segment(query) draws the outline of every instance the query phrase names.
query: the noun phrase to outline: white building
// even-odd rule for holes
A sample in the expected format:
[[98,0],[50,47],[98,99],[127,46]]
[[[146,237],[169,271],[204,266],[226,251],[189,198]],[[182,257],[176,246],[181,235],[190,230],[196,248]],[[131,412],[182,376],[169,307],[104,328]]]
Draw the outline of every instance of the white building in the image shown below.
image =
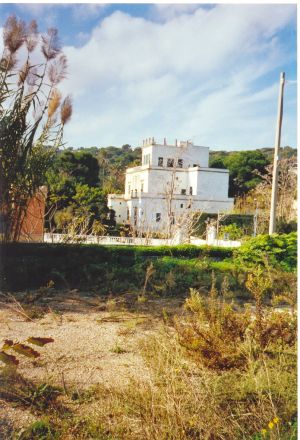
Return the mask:
[[192,213],[202,212],[209,213],[225,212],[232,209],[234,199],[228,198],[229,170],[209,168],[209,147],[196,146],[188,141],[168,145],[164,139],[164,144],[157,144],[153,138],[143,141],[142,152],[142,165],[126,169],[125,194],[109,194],[108,199],[108,207],[115,211],[116,222],[120,224],[131,224],[137,231],[148,232],[169,233],[172,225],[185,225]]

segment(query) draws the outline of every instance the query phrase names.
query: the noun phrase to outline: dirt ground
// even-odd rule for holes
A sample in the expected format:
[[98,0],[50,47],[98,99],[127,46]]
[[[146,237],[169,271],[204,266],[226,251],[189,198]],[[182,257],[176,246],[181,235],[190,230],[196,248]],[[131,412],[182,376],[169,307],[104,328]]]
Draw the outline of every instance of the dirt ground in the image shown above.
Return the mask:
[[[0,311],[0,345],[7,339],[24,343],[30,337],[51,337],[55,341],[42,347],[35,347],[42,355],[35,360],[19,355],[15,356],[20,360],[18,368],[20,374],[34,383],[47,383],[66,389],[85,389],[97,384],[108,384],[119,387],[125,386],[130,378],[146,379],[149,372],[139,352],[139,345],[142,339],[158,331],[165,316],[180,312],[183,298],[169,299],[142,299],[134,295],[124,295],[120,297],[99,297],[96,292],[60,291],[49,289],[44,291],[19,293],[12,296],[1,296]],[[9,438],[7,433],[25,426],[36,419],[29,411],[9,403],[2,398],[0,388],[0,439]]]

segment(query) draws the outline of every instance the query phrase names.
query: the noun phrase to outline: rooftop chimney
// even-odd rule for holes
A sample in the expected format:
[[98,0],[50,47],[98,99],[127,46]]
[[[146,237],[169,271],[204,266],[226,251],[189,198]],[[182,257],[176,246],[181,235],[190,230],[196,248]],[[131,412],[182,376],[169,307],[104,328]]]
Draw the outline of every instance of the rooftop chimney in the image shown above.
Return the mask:
[[175,145],[177,148],[178,142],[177,144],[177,139],[175,139]]
[[166,147],[167,143],[166,138],[164,138],[164,144]]

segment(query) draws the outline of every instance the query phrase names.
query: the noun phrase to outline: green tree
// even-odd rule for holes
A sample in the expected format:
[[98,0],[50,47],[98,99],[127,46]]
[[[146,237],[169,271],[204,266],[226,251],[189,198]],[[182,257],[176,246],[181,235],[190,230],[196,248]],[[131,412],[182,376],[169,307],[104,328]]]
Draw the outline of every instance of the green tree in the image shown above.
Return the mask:
[[98,159],[100,167],[100,176],[101,186],[106,193],[113,192],[122,192],[124,189],[126,167],[137,166],[141,164],[141,159],[142,155],[141,148],[132,149],[130,145],[126,144],[121,148],[111,146],[104,148],[100,148],[98,155]]
[[265,172],[265,168],[269,163],[269,161],[263,153],[257,149],[253,151],[246,151],[236,152],[225,158],[224,161],[225,166],[229,169],[229,196],[234,197],[248,192],[261,182],[261,177],[255,173],[257,171],[263,175]]
[[[3,32],[4,51],[0,59],[0,186],[1,192],[0,209],[3,222],[3,237],[5,241],[14,241],[19,239],[27,207],[30,200],[37,192],[40,186],[45,183],[45,175],[56,152],[62,143],[63,127],[71,117],[72,109],[70,97],[66,97],[63,101],[57,86],[66,75],[66,57],[62,54],[56,29],[50,28],[46,34],[41,36],[38,32],[36,21],[32,21],[28,25],[14,16],[10,16],[6,21]],[[33,58],[33,51],[39,48],[43,61],[37,65]],[[25,53],[25,58],[17,60],[21,47]],[[16,63],[24,61],[21,67]]]
[[213,168],[222,169],[226,169],[225,160],[224,162],[224,157],[218,156],[214,156],[210,161],[210,167]]
[[104,223],[106,222],[108,213],[109,211],[106,204],[106,199],[102,192],[101,188],[91,187],[87,185],[78,184],[76,187],[76,192],[73,198],[74,204],[74,212],[77,214],[89,214],[91,217],[91,222],[95,219],[99,220]]
[[69,149],[56,155],[51,167],[47,173],[48,197],[47,204],[48,208],[47,210],[48,214],[46,220],[46,224],[49,229],[49,222],[54,209],[60,211],[68,207],[74,202],[73,198],[76,193],[76,185],[87,185],[93,187],[99,186],[99,165],[97,160],[91,153],[84,151],[73,151]]
[[58,228],[61,232],[68,233],[71,231],[76,234],[91,234],[95,230],[103,232],[114,224],[110,215],[110,211],[107,207],[106,198],[102,191],[99,187],[91,187],[85,184],[83,185],[79,183],[75,187],[75,192],[68,204],[68,205],[57,211],[54,216],[55,221]]
[[74,181],[91,186],[97,186],[99,183],[99,165],[97,160],[90,152],[82,151],[69,151],[67,150],[58,155],[57,159],[56,168],[61,172],[68,175],[71,179],[72,177],[76,180]]

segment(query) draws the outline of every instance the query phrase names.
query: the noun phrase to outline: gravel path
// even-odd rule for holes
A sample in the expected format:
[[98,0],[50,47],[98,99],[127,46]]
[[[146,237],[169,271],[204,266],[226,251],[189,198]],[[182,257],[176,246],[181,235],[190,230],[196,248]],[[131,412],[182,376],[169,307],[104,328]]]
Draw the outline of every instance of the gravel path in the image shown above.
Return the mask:
[[[52,337],[55,341],[42,347],[34,347],[42,355],[35,360],[16,354],[20,362],[18,370],[25,378],[36,383],[44,382],[61,387],[67,390],[86,389],[96,384],[101,384],[119,387],[125,386],[132,377],[141,380],[149,378],[149,372],[140,353],[139,346],[141,340],[157,331],[161,324],[162,308],[178,308],[179,300],[158,300],[141,304],[136,303],[134,307],[126,305],[123,298],[115,300],[103,300],[76,292],[52,295],[49,299],[44,296],[38,303],[45,313],[41,318],[36,318],[31,321],[26,321],[20,312],[16,312],[17,306],[11,302],[1,304],[0,311],[0,344],[6,339],[25,343],[28,337]],[[27,425],[36,419],[28,410],[15,407],[0,399],[0,439],[9,438],[8,434],[13,426],[19,428]],[[24,305],[25,311],[30,310],[22,301],[24,296],[16,296],[17,300]]]

